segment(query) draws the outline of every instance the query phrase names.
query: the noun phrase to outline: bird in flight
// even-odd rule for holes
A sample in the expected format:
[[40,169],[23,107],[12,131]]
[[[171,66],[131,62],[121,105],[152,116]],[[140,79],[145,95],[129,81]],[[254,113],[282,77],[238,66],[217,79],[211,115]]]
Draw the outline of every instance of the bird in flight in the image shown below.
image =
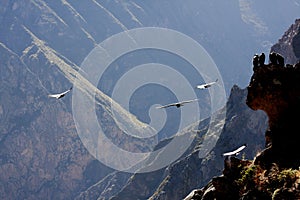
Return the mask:
[[173,106],[176,106],[178,108],[184,105],[184,104],[194,102],[200,100],[198,99],[192,99],[194,100],[180,101],[182,102],[173,103],[162,106],[157,107],[155,108],[162,109],[160,108],[165,108]]
[[223,156],[232,156],[232,155],[236,156],[245,148],[246,148],[247,145],[245,144],[235,150],[230,152],[224,153],[223,152]]
[[205,89],[210,87],[214,84],[217,83],[218,79],[216,79],[216,80],[212,82],[199,85],[196,86],[197,89]]
[[69,87],[71,88],[61,93],[55,94],[49,94],[48,97],[59,99],[63,97],[72,90],[72,87]]

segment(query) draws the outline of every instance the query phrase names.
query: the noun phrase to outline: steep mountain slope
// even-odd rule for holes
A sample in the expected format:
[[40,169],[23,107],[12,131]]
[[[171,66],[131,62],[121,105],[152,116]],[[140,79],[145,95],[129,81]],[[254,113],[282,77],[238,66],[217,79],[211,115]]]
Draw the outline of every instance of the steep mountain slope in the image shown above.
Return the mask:
[[[85,187],[86,182],[91,182],[90,176],[84,176],[84,173],[90,173],[84,169],[93,159],[82,145],[74,126],[72,115],[68,110],[68,106],[64,102],[71,102],[68,96],[62,101],[53,101],[47,98],[48,91],[44,88],[39,79],[17,55],[3,46],[1,46],[1,93],[0,97],[1,101],[1,176],[1,199],[10,199],[27,198],[31,199],[44,198],[69,198]],[[107,172],[99,173],[99,178],[111,170],[107,169]]]

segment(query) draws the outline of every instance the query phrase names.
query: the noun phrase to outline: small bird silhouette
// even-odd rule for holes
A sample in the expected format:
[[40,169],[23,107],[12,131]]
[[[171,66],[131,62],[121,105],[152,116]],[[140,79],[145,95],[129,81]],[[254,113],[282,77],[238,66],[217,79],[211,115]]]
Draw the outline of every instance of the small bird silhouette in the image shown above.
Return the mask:
[[204,89],[208,88],[217,83],[218,79],[217,79],[214,81],[209,83],[198,85],[195,87],[198,89]]
[[69,88],[71,89],[69,89],[64,92],[56,94],[49,94],[48,97],[53,98],[59,99],[63,97],[72,90],[72,87]]
[[236,156],[245,148],[246,148],[247,145],[245,144],[235,150],[230,152],[224,153],[223,152],[223,156],[232,156],[232,155]]
[[178,108],[184,105],[184,104],[194,102],[200,100],[198,99],[192,99],[194,100],[180,101],[182,102],[173,103],[162,106],[157,107],[155,108],[162,109],[160,108],[165,108],[173,106],[176,106]]

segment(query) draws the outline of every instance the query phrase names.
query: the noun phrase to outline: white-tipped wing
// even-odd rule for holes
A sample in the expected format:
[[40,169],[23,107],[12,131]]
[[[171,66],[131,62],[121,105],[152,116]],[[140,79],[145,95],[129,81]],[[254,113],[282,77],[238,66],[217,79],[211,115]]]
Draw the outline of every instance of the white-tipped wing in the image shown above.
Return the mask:
[[237,155],[246,147],[246,143],[245,145],[243,145],[235,150],[230,152],[224,153],[223,152],[223,156],[226,156]]
[[210,87],[216,83],[217,83],[218,79],[215,79],[217,80],[209,83],[198,85],[195,87],[198,89],[205,89]]
[[72,86],[71,88],[61,93],[55,94],[49,94],[48,97],[59,99],[63,97],[72,90]]
[[49,94],[48,97],[53,98],[57,98],[57,100],[60,96],[60,94]]
[[191,103],[192,102],[200,100],[198,99],[192,99],[194,100],[180,101],[182,102],[173,103],[162,106],[156,107],[157,109],[166,108],[172,106],[180,107],[187,103]]
[[200,100],[198,99],[194,99],[192,100],[182,101],[178,103],[182,105],[184,104],[194,102]]

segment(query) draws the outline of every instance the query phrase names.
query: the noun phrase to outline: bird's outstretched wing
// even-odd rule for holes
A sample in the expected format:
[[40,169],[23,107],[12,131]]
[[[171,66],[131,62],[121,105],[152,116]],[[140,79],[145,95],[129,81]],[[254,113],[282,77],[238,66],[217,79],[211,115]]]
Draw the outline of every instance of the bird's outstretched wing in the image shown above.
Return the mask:
[[69,87],[71,88],[61,93],[55,94],[49,94],[48,97],[59,99],[63,97],[72,90],[72,87]]
[[53,98],[59,98],[60,94],[49,94],[48,97]]
[[217,83],[218,79],[217,79],[214,81],[209,83],[198,85],[195,87],[198,89],[205,89],[212,86],[213,84]]
[[193,101],[198,101],[200,99],[192,99],[194,100],[190,100],[178,102],[178,103],[182,105],[188,103],[195,102]]
[[169,104],[162,106],[155,107],[158,109],[167,108],[167,107],[176,106],[176,104],[174,103],[170,104]]
[[223,152],[223,156],[228,156],[237,155],[245,148],[246,148],[247,145],[245,144],[235,150],[230,152],[224,153]]
[[173,103],[157,107],[156,108],[158,109],[165,108],[173,106],[180,107],[187,103],[194,102],[194,101],[198,101],[200,99],[192,99],[194,100],[180,101],[182,102]]

